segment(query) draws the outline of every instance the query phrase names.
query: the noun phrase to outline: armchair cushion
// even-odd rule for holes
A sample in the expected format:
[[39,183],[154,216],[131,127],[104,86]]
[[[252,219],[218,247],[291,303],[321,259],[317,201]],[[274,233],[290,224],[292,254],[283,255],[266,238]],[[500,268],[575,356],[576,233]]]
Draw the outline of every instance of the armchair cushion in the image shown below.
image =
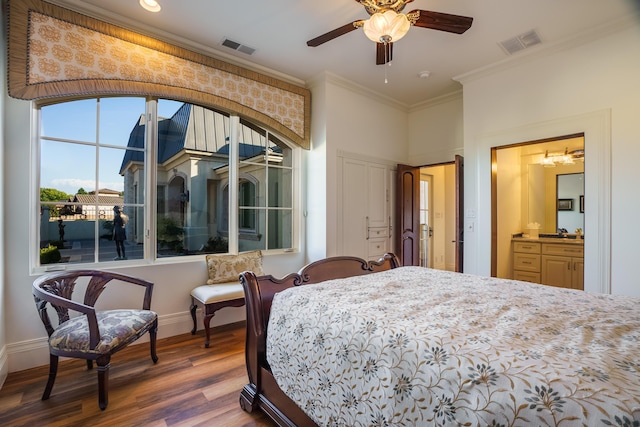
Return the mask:
[[258,276],[263,275],[262,264],[262,254],[260,250],[257,250],[236,255],[223,255],[211,254],[206,256],[206,260],[208,272],[208,277],[207,284],[209,285],[232,282],[239,283],[239,275],[244,271],[252,271]]
[[148,330],[149,325],[156,320],[158,314],[149,310],[126,309],[110,310],[96,312],[97,320],[101,338],[94,350],[89,347],[89,332],[87,316],[81,315],[73,318],[59,325],[51,335],[49,339],[49,344],[51,351],[61,356],[66,352],[77,352],[101,354],[111,353],[119,347],[124,346],[133,341]]

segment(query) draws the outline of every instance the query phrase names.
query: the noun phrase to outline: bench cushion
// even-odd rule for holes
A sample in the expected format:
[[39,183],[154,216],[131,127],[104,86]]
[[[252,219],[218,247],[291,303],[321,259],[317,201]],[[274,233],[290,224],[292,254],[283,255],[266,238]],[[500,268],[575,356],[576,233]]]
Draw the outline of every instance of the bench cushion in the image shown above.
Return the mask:
[[194,288],[191,292],[191,296],[204,304],[207,304],[224,301],[241,298],[244,298],[244,293],[242,285],[238,282],[232,282],[230,283],[223,283],[212,285],[205,285]]
[[211,254],[206,256],[206,260],[208,272],[208,277],[207,284],[209,285],[234,282],[238,282],[240,273],[247,271],[251,271],[258,276],[263,275],[262,264],[262,252],[259,250],[233,255],[229,255]]

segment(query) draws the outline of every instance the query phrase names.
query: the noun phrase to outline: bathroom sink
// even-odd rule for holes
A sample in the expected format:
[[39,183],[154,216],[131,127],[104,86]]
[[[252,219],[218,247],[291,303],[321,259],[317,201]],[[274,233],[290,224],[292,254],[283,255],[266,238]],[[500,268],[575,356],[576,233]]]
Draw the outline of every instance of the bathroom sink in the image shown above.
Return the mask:
[[[577,235],[573,234],[569,234],[549,233],[540,233],[539,236],[541,238],[545,238],[566,239],[578,239]],[[584,239],[584,235],[582,235],[578,238]]]

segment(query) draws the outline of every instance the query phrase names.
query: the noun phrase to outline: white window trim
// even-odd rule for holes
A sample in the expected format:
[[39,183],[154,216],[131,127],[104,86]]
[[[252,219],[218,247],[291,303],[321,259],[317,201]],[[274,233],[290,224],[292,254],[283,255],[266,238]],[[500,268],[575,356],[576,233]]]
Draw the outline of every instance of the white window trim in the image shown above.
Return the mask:
[[[158,97],[147,97],[145,104],[147,120],[145,138],[145,180],[144,187],[145,201],[142,205],[145,209],[144,217],[145,223],[143,258],[120,261],[116,264],[109,261],[72,264],[50,264],[43,266],[39,264],[39,253],[40,239],[39,221],[30,221],[30,244],[29,264],[32,275],[50,271],[85,268],[105,268],[115,266],[133,266],[190,262],[205,255],[192,255],[169,257],[158,257],[156,239],[157,167],[157,148],[158,130],[157,121],[150,118],[157,117]],[[302,200],[301,185],[302,149],[294,144],[286,142],[291,151],[292,165],[291,171],[292,175],[292,247],[281,249],[263,249],[264,253],[270,254],[289,253],[298,253],[303,244],[301,232]],[[41,208],[39,191],[40,187],[41,125],[41,106],[32,101],[31,106],[31,177],[30,194],[31,200],[29,218],[39,218]],[[239,178],[239,143],[241,124],[241,116],[230,114],[229,181],[237,183]],[[229,212],[237,212],[239,208],[238,203],[238,185],[229,185]],[[229,235],[239,236],[240,232],[237,215],[229,215]],[[238,254],[238,239],[229,239],[228,254]],[[107,98],[110,95],[97,95],[86,99]],[[277,135],[280,140],[287,141],[284,137]],[[99,121],[96,126],[96,132],[99,132]]]

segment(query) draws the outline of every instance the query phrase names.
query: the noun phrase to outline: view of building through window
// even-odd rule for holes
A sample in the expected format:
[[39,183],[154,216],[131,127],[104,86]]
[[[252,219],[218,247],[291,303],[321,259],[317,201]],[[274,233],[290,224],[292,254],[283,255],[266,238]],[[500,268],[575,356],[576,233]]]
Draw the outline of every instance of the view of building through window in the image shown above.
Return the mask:
[[[231,117],[226,114],[191,104],[168,100],[148,100],[138,97],[116,97],[78,100],[40,107],[39,166],[40,219],[39,236],[40,265],[56,263],[89,263],[228,252],[230,247],[243,251],[258,249],[287,249],[293,247],[293,150],[281,138],[254,124],[240,119],[238,136],[231,135]],[[230,229],[229,213],[230,205],[238,219],[234,230]],[[229,203],[234,194],[238,203]]]

